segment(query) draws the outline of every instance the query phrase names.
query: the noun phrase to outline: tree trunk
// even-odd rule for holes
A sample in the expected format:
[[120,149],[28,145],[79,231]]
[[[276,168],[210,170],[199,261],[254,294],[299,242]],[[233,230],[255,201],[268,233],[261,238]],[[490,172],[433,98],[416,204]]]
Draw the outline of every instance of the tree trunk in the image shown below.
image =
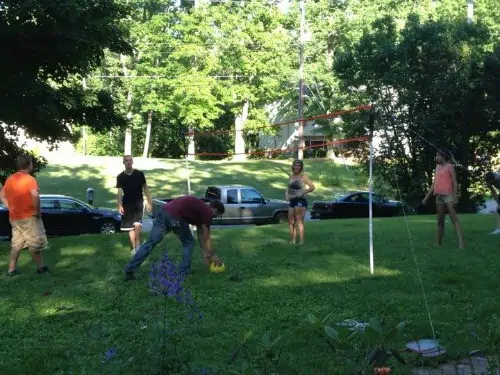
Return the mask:
[[83,155],[87,155],[87,138],[86,125],[82,126],[82,151]]
[[335,149],[333,145],[329,145],[331,146],[327,146],[327,151],[326,158],[330,160],[335,160],[336,156],[335,151]]
[[[83,113],[83,117],[84,123],[82,127],[82,149],[83,155],[86,155],[87,153],[87,134],[85,122],[86,122],[85,113]],[[82,80],[82,84],[83,90],[86,90],[87,89],[86,80],[84,77]]]
[[249,102],[250,101],[246,100],[243,105],[241,114],[235,117],[235,154],[233,158],[234,161],[246,161],[245,148],[245,141],[243,135],[244,124],[245,124],[248,117],[249,107]]
[[143,158],[148,158],[149,154],[149,150],[151,133],[152,124],[153,112],[151,109],[148,114],[147,126],[145,140],[143,154]]
[[191,127],[189,127],[189,132],[188,137],[189,141],[188,146],[188,152],[187,159],[192,161],[196,160],[195,153],[195,148],[194,133],[194,129]]

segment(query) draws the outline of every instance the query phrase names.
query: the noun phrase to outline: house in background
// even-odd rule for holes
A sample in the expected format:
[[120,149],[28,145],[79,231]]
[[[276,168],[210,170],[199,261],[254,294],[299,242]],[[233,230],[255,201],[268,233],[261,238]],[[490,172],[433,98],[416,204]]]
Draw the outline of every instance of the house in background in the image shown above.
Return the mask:
[[[335,149],[340,150],[343,145],[324,147],[319,146],[331,141],[317,122],[313,120],[304,123],[304,141],[305,145],[304,158],[313,157],[327,157],[333,159],[337,153]],[[259,148],[267,151],[292,149],[299,146],[298,122],[280,125],[276,135],[271,135],[261,134],[259,138]],[[267,107],[270,114],[270,121],[276,124],[283,123],[287,121],[280,118],[277,112],[277,105]],[[336,124],[340,124],[342,120],[339,116],[332,121]]]

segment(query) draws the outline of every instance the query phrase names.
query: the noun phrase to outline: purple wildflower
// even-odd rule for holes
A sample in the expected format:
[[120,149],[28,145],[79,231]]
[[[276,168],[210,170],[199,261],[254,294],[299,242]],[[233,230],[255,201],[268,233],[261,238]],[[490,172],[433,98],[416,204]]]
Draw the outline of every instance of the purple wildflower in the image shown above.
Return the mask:
[[185,280],[185,274],[180,273],[176,265],[168,258],[167,254],[165,254],[163,259],[155,263],[151,266],[150,277],[150,286],[153,292],[166,297],[174,298],[179,304],[183,304],[190,308],[188,315],[189,320],[195,317],[201,320],[203,317],[200,310],[194,301],[190,290],[185,288],[183,284]]
[[111,348],[107,350],[105,354],[105,358],[106,360],[110,360],[112,358],[116,355],[116,348]]

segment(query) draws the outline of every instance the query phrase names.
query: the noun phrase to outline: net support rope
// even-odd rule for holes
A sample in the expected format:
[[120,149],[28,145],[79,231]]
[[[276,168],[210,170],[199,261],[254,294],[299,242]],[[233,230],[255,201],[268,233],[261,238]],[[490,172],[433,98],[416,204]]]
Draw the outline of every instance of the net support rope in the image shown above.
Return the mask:
[[[404,204],[402,204],[402,208],[405,224],[406,230],[408,234],[410,245],[412,252],[416,268],[417,274],[423,297],[425,306],[434,340],[437,340],[436,337],[434,326],[424,285],[422,276],[418,262],[413,239],[412,234],[410,229],[406,212]],[[391,166],[394,178],[399,199],[402,202],[402,196],[396,172],[393,166]]]
[[211,152],[191,153],[186,154],[192,156],[224,156],[247,155],[262,155],[280,153],[284,153],[296,151],[300,149],[305,150],[324,147],[341,144],[353,142],[362,142],[370,140],[368,137],[355,137],[357,138],[352,138],[332,141],[319,144],[301,147],[299,146],[290,148],[280,149],[271,149],[263,151],[258,151],[238,153],[225,153]]
[[[363,110],[367,110],[371,109],[371,105],[364,105],[353,108],[314,116],[305,118],[301,118],[292,120],[285,121],[277,123],[264,125],[246,129],[241,130],[244,131],[252,131],[293,124],[300,122],[306,123],[314,120],[323,119],[329,119],[333,117],[337,117],[342,115],[359,111]],[[234,130],[220,129],[219,130],[197,131],[192,130],[185,132],[185,135],[192,135],[225,134],[229,134],[234,132]]]
[[[436,336],[432,318],[422,278],[420,269],[419,267],[415,249],[411,232],[409,226],[407,215],[403,204],[402,209],[406,228],[409,238],[410,245],[414,259],[417,272],[425,305],[430,324],[431,329],[434,340],[436,340]],[[398,192],[399,200],[402,201],[402,195],[400,190],[398,181],[396,173],[393,167],[391,167],[393,172],[396,184],[397,192]]]

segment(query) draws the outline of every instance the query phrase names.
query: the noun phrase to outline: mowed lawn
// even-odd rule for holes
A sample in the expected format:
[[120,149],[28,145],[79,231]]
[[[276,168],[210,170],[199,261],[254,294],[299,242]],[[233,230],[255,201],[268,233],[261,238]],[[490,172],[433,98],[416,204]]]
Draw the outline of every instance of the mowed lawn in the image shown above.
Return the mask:
[[[101,207],[116,207],[116,177],[123,169],[122,158],[112,157],[82,157],[53,159],[37,177],[42,194],[66,194],[86,201],[86,190],[89,186],[95,189],[96,195],[94,204]],[[189,161],[189,171],[192,195],[203,196],[208,185],[235,184],[249,185],[257,189],[268,198],[283,199],[288,180],[287,175],[291,170],[291,160],[250,160],[246,162],[212,161]],[[311,201],[331,198],[334,192],[350,189],[366,188],[367,181],[356,174],[356,167],[322,160],[305,160],[305,170],[318,188],[310,197]],[[188,193],[186,162],[181,160],[146,159],[136,158],[134,165],[137,169],[144,171],[153,196],[159,198],[180,196]]]
[[[307,328],[306,319],[309,312],[321,317],[331,313],[330,324],[347,319],[366,321],[377,315],[392,325],[404,321],[408,323],[396,345],[402,348],[408,340],[432,337],[405,224],[402,218],[374,219],[375,249],[375,276],[369,273],[368,220],[335,220],[307,223],[307,244],[302,247],[288,245],[287,225],[213,230],[214,244],[228,267],[225,274],[210,274],[202,263],[199,248],[195,251],[193,271],[186,284],[203,314],[202,322],[197,325],[185,317],[185,313],[175,301],[153,295],[148,287],[150,265],[161,257],[164,244],[168,245],[170,256],[177,261],[180,255],[178,240],[169,235],[138,272],[138,279],[132,282],[124,282],[121,270],[130,257],[127,239],[123,234],[108,236],[85,236],[51,239],[45,258],[53,270],[53,275],[36,275],[27,253],[22,254],[19,268],[21,275],[14,278],[3,277],[0,286],[0,374],[139,374],[158,373],[159,349],[162,343],[161,328],[165,305],[168,323],[174,325],[175,333],[167,340],[168,354],[173,357],[175,347],[178,353],[198,367],[219,369],[221,374],[226,374],[226,364],[234,344],[227,334],[236,335],[243,330],[253,330],[253,343],[268,331],[272,336],[285,335],[280,345],[283,351],[279,374],[345,374],[349,362],[360,362],[364,348],[360,342],[343,352],[332,352],[325,343]],[[491,215],[461,215],[469,247],[465,250],[458,250],[450,224],[446,229],[445,245],[441,250],[434,247],[434,217],[420,216],[409,217],[409,223],[438,340],[448,350],[441,360],[463,356],[473,349],[491,349],[488,335],[500,310],[498,266],[500,262],[500,237],[487,235],[493,224]],[[8,244],[1,243],[0,270],[7,270]],[[105,352],[114,349],[112,358],[106,360]],[[237,282],[229,278],[237,274],[241,280]],[[395,373],[406,373],[406,368]]]

